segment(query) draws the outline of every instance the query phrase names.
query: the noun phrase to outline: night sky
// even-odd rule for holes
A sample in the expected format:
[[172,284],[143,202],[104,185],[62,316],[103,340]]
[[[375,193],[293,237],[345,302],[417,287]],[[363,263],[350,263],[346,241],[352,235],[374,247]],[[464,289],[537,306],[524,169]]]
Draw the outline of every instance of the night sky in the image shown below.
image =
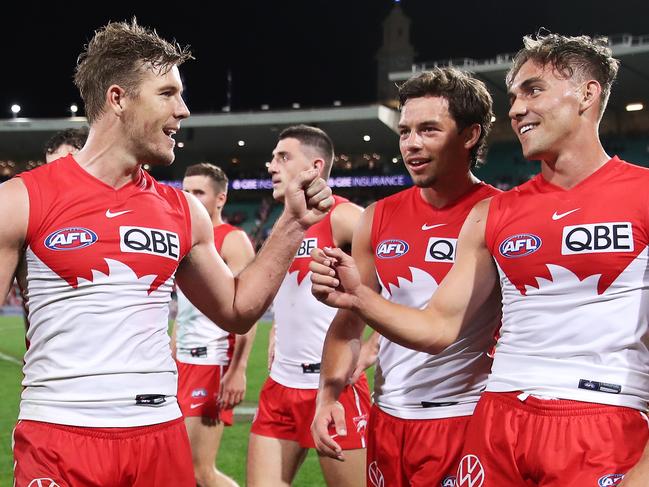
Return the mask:
[[[0,94],[0,118],[9,118],[11,103],[22,105],[21,117],[66,117],[69,104],[80,101],[72,80],[76,58],[94,30],[111,20],[124,20],[136,15],[141,24],[156,28],[163,37],[191,45],[196,59],[181,67],[189,107],[194,113],[219,112],[226,102],[228,69],[232,74],[232,106],[234,111],[256,110],[263,103],[275,109],[288,108],[295,101],[304,107],[330,106],[335,99],[346,105],[372,103],[376,98],[376,52],[381,45],[383,20],[393,6],[393,0],[279,0],[257,1],[240,0],[232,2],[174,2],[172,8],[167,2],[147,3],[147,9],[128,2],[12,2],[13,6],[3,6],[3,25],[0,34],[4,63]],[[499,53],[516,51],[521,46],[521,36],[542,27],[568,34],[649,34],[649,1],[552,1],[540,2],[473,0],[446,2],[431,0],[402,0],[401,7],[412,18],[411,39],[417,53],[416,61],[429,61],[454,57],[487,58]]]

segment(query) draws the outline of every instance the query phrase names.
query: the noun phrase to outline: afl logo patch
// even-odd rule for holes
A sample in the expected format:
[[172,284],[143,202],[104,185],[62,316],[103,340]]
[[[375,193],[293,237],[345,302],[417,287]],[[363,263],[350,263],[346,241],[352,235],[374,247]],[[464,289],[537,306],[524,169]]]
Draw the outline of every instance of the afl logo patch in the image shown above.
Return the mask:
[[621,483],[622,479],[624,478],[624,474],[611,474],[601,477],[598,481],[598,485],[601,487],[606,487],[615,486]]
[[456,485],[456,477],[454,476],[447,476],[440,482],[440,487],[455,487]]
[[404,255],[408,252],[409,248],[408,243],[402,240],[395,239],[391,239],[382,241],[377,247],[376,252],[377,257],[383,259],[395,258],[400,257]]
[[535,252],[541,247],[542,243],[540,237],[532,234],[519,234],[517,235],[511,236],[502,242],[499,247],[500,254],[507,258],[517,258],[525,256]]
[[86,228],[78,227],[70,227],[57,230],[46,237],[44,244],[48,249],[58,251],[75,250],[87,247],[95,243],[98,239],[97,235],[93,231]]

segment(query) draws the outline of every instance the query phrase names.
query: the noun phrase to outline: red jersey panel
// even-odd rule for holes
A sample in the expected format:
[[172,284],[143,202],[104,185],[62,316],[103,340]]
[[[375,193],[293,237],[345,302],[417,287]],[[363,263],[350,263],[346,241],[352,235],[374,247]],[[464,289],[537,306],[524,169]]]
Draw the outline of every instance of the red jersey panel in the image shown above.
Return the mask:
[[[334,246],[331,224],[331,211],[325,218],[308,229],[274,301],[274,325],[276,329],[275,356],[271,367],[270,376],[277,382],[287,387],[305,389],[317,389],[319,382],[319,369],[325,335],[337,310],[325,305],[314,298],[311,292],[311,282],[307,277],[309,273],[310,253],[315,247]],[[334,207],[348,200],[334,195]]]
[[158,183],[141,169],[137,179],[116,190],[90,175],[70,156],[19,175],[29,192],[30,210],[25,256],[29,323],[20,418],[80,426],[135,426],[157,423],[177,418],[180,414],[176,401],[176,367],[171,357],[167,331],[168,309],[175,271],[191,245],[191,223],[187,201],[180,191]]
[[[178,309],[176,320],[176,335],[177,361],[185,363],[199,365],[228,365],[233,355],[235,340],[235,335],[224,330],[200,312],[187,298],[178,287],[177,289]],[[230,232],[242,230],[232,225],[224,223],[214,227],[214,241],[217,252],[221,253],[222,246],[225,238]]]
[[549,183],[540,175],[523,185],[493,199],[490,206],[486,232],[487,244],[498,266],[503,294],[503,323],[488,390],[500,392],[521,390],[540,395],[631,407],[646,411],[649,395],[649,335],[648,322],[649,302],[647,266],[649,171],[614,158],[571,190],[564,190]]
[[[372,226],[371,242],[374,252],[374,262],[384,298],[410,307],[423,308],[454,263],[457,238],[467,216],[476,203],[500,192],[491,186],[481,183],[475,185],[468,193],[450,205],[437,210],[423,199],[420,188],[413,187],[378,201],[375,208]],[[487,379],[492,360],[485,354],[493,344],[493,333],[501,316],[497,312],[480,316],[464,330],[458,340],[441,353],[434,355],[413,351],[381,337],[376,374],[374,399],[379,408],[393,416],[405,419],[428,419],[467,415],[471,414]]]

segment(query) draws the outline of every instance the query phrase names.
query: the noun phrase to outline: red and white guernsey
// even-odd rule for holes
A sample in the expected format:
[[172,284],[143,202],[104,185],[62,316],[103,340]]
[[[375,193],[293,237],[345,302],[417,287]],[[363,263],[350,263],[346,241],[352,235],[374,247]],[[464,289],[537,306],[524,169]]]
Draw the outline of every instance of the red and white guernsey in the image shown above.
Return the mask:
[[[326,333],[337,311],[315,299],[311,292],[309,264],[312,260],[310,254],[313,249],[334,246],[331,224],[331,211],[325,218],[308,229],[303,240],[274,300],[275,354],[270,373],[270,378],[286,387],[302,389],[317,389],[319,384],[319,372],[323,346]],[[334,195],[334,207],[348,200]]]
[[[235,335],[222,329],[198,310],[187,298],[178,287],[177,289],[178,309],[176,321],[176,357],[179,362],[200,365],[228,365],[232,357],[235,340]],[[239,231],[238,227],[225,223],[214,227],[214,237],[216,250],[220,253],[225,238],[231,231]]]
[[[423,199],[420,188],[414,187],[378,201],[375,208],[371,237],[376,272],[385,298],[409,307],[422,308],[427,304],[432,294],[454,263],[457,238],[464,222],[473,206],[479,201],[494,195],[499,191],[488,185],[480,183],[452,205],[437,210]],[[470,415],[485,385],[492,360],[486,355],[493,343],[493,335],[500,318],[500,313],[485,314],[476,318],[462,333],[456,342],[439,354],[432,355],[408,349],[381,337],[375,380],[374,400],[378,407],[396,417],[407,419],[429,419]]]
[[71,425],[99,427],[124,427],[161,423],[181,416],[176,400],[177,372],[170,353],[168,332],[168,308],[175,272],[179,263],[191,247],[191,222],[186,197],[173,188],[159,184],[142,170],[136,180],[116,190],[90,175],[70,156],[19,175],[28,190],[30,206],[25,255],[26,290],[29,324],[26,334],[28,348],[25,357],[23,390],[19,418]]
[[570,190],[559,189],[539,176],[511,191],[497,196],[491,201],[487,223],[486,242],[498,266],[503,295],[503,322],[487,391],[523,391],[537,395],[624,406],[646,411],[649,398],[649,280],[647,250],[649,239],[649,171],[622,161],[615,157],[593,174]]

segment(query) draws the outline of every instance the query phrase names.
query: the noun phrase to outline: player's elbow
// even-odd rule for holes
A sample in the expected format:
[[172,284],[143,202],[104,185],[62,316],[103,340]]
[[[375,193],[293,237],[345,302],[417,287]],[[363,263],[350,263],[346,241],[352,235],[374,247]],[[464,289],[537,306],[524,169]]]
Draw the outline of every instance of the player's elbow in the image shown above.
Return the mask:
[[247,334],[257,321],[256,317],[251,318],[238,316],[223,320],[217,324],[218,326],[226,331],[239,335],[243,335]]

